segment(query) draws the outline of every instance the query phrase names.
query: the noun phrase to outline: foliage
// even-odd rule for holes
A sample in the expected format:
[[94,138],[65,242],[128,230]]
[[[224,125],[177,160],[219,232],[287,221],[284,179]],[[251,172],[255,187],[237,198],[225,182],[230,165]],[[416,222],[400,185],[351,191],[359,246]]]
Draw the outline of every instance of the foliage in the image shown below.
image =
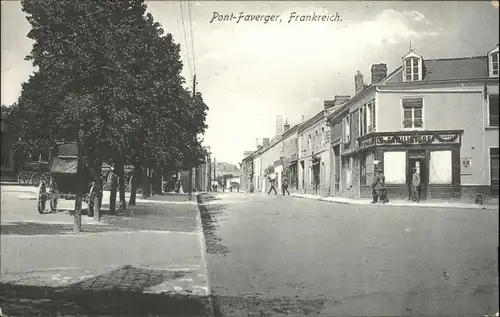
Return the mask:
[[12,110],[18,123],[16,147],[21,150],[52,145],[56,141],[75,141],[78,130],[83,129],[87,155],[94,160],[115,161],[119,158],[127,164],[140,165],[147,168],[155,168],[169,166],[177,169],[196,166],[202,163],[207,153],[198,136],[205,132],[207,106],[199,92],[194,97],[183,87],[184,79],[181,75],[180,45],[175,43],[171,34],[165,34],[160,26],[146,10],[145,1],[118,1],[22,0],[22,6],[32,27],[27,37],[35,41],[31,52],[27,57],[38,69],[22,87],[22,93],[18,103]]
[[264,170],[264,174],[266,177],[274,173],[275,171],[274,166],[271,165],[269,166]]

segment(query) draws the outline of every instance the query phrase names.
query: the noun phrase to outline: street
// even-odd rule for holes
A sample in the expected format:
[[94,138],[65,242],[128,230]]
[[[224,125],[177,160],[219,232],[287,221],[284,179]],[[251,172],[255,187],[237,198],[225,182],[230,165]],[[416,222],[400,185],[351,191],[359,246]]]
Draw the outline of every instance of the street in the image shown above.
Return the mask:
[[369,316],[484,316],[498,311],[498,211],[398,207],[378,205],[364,206],[331,203],[290,197],[256,194],[221,193],[203,196],[205,205],[201,206],[203,226],[206,240],[208,268],[216,312],[224,316]]
[[35,210],[34,187],[2,186],[2,275],[0,286],[0,307],[7,316],[20,316],[26,309],[45,317],[58,313],[86,315],[133,316],[153,314],[157,316],[364,316],[370,315],[399,316],[484,316],[498,311],[498,210],[435,208],[339,204],[288,196],[241,193],[210,193],[198,195],[199,210],[184,196],[156,196],[149,201],[139,199],[138,204],[117,215],[104,214],[100,222],[84,216],[81,235],[72,234],[72,217],[64,210],[72,208],[72,202],[61,201],[57,212],[40,215]]

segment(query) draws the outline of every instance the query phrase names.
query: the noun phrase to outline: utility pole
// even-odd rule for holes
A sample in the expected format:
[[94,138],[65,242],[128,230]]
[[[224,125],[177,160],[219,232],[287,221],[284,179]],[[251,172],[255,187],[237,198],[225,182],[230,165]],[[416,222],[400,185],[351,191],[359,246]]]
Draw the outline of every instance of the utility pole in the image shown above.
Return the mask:
[[[190,166],[189,173],[189,180],[188,184],[189,190],[189,197],[188,195],[190,202],[192,199],[192,177],[193,167]],[[196,74],[194,74],[193,79],[193,94],[192,99],[193,97],[193,103],[195,102],[196,84]]]

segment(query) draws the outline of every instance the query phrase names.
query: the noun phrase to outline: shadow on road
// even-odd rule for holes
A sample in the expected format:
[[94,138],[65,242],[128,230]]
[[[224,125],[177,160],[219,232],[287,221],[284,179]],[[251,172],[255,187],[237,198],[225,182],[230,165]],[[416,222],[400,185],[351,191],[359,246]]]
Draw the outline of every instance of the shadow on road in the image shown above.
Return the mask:
[[[207,253],[220,254],[225,254],[230,251],[226,246],[222,244],[222,239],[216,235],[216,231],[219,225],[217,220],[213,216],[213,212],[210,211],[204,203],[214,201],[220,199],[212,195],[206,194],[204,195],[199,195],[197,196],[203,230],[205,238],[206,249]],[[220,211],[224,209],[223,205],[211,205],[211,209]]]

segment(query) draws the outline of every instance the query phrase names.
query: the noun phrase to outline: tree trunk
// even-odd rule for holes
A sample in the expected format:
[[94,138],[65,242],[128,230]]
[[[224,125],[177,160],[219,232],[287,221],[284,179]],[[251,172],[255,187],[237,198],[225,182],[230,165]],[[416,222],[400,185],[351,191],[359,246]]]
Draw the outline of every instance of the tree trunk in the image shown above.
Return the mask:
[[188,199],[191,200],[192,200],[192,189],[193,185],[192,180],[192,176],[193,168],[190,168],[189,171],[188,189]]
[[114,171],[110,172],[113,173],[111,177],[111,181],[110,200],[110,214],[116,214],[116,201],[117,189],[118,185],[116,172]]
[[153,189],[155,194],[162,194],[162,180],[161,169],[158,168],[153,171]]
[[116,165],[117,167],[117,173],[119,185],[119,197],[120,205],[119,207],[122,211],[126,209],[125,187],[125,179],[124,166],[123,161],[119,160]]
[[143,168],[142,173],[142,179],[141,177],[142,183],[142,190],[143,188],[142,197],[145,198],[149,198],[150,196],[150,183],[149,172],[148,174],[149,169],[147,168]]
[[74,220],[74,224],[73,229],[74,233],[81,233],[81,211],[83,195],[83,185],[84,179],[83,175],[84,155],[83,151],[84,147],[83,140],[84,142],[83,130],[80,128],[78,135],[77,148],[78,148],[77,161],[76,194],[75,205]]
[[141,167],[139,164],[135,164],[137,165],[134,165],[134,172],[131,181],[131,192],[129,201],[129,205],[133,206],[136,205],[136,198],[138,185],[140,182],[142,171]]
[[95,169],[94,182],[94,196],[92,197],[93,201],[93,217],[98,221],[100,221],[100,213],[102,198],[102,176],[101,178],[102,170],[102,162],[99,158],[96,163]]

